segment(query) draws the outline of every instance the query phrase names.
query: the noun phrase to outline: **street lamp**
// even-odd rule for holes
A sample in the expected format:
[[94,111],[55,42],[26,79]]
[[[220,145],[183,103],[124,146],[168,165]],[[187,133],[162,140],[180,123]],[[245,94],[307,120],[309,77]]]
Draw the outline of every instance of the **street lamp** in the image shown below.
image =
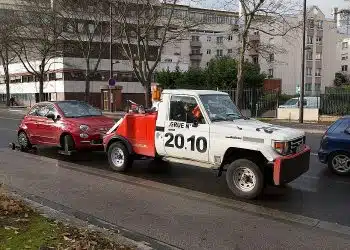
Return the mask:
[[303,32],[302,57],[302,78],[300,92],[300,102],[299,119],[299,123],[303,123],[304,105],[304,101],[303,103],[304,98],[304,94],[305,76],[305,53],[306,47],[305,49],[306,37],[306,0],[304,0],[303,13]]

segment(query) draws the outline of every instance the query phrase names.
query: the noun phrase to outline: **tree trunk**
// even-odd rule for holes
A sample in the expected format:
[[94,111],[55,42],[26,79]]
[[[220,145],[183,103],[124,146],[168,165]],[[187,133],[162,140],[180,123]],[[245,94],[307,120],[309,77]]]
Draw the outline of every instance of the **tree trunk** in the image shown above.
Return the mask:
[[90,99],[90,61],[88,60],[86,60],[86,64],[85,81],[85,90],[84,101],[88,103],[89,103]]
[[44,77],[42,73],[41,76],[39,78],[39,102],[45,101],[44,100],[44,90],[43,92],[44,86]]
[[3,55],[1,52],[0,56],[0,60],[1,59],[4,71],[5,76],[6,92],[6,104],[9,108],[10,104],[10,84],[9,67],[9,57],[8,50],[6,47]]
[[243,92],[244,88],[243,75],[244,72],[243,71],[245,55],[246,45],[246,38],[243,34],[242,38],[240,55],[238,65],[237,79],[236,98],[236,104],[239,109],[242,109],[243,107]]
[[145,93],[145,108],[151,108],[152,105],[152,101],[151,97],[152,99],[151,87],[151,83],[150,81],[143,84]]

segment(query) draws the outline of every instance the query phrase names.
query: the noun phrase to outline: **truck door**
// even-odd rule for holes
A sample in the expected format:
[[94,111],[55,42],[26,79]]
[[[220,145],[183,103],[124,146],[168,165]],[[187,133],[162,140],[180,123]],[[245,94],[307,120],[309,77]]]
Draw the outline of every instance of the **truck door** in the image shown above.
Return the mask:
[[164,136],[164,145],[167,156],[177,158],[187,159],[204,162],[208,162],[209,148],[209,125],[201,114],[198,119],[196,116],[196,110],[198,112],[198,108],[202,111],[196,98],[192,96],[175,95],[171,97],[169,116],[165,123]]

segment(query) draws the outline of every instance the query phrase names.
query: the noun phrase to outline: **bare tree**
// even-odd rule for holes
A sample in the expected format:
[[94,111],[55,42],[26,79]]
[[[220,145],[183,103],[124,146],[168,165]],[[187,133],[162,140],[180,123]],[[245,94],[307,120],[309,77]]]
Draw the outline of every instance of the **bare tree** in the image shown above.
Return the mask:
[[[243,79],[245,55],[249,48],[254,49],[259,53],[259,46],[265,50],[269,49],[273,49],[272,47],[262,46],[251,41],[250,42],[249,36],[255,31],[271,36],[278,37],[286,36],[291,30],[299,28],[301,26],[301,22],[291,22],[290,15],[296,15],[301,8],[300,3],[293,0],[238,0],[240,9],[240,27],[239,31],[240,41],[240,50],[238,64],[238,66],[236,100],[237,107],[242,107],[242,100],[244,85]],[[230,3],[235,4],[236,0]]]
[[58,48],[59,40],[59,29],[57,29],[56,16],[50,1],[42,0],[22,0],[23,9],[16,12],[20,20],[20,25],[17,31],[15,43],[12,49],[16,54],[26,70],[36,78],[39,82],[39,101],[43,101],[44,97],[43,93],[45,77],[53,63],[53,59],[58,56],[59,52]]
[[156,69],[161,59],[162,50],[166,42],[181,36],[182,31],[189,27],[191,24],[185,20],[177,20],[173,19],[175,6],[179,0],[164,0],[160,1],[150,0],[122,0],[116,1],[110,0],[108,1],[112,8],[112,15],[115,31],[113,32],[115,39],[119,44],[125,58],[129,61],[136,76],[143,86],[145,93],[145,103],[148,108],[151,104],[151,83]]
[[10,74],[9,67],[10,63],[12,63],[16,56],[11,49],[14,42],[15,36],[14,37],[15,30],[18,24],[13,11],[8,9],[0,18],[0,24],[1,22],[0,31],[0,63],[3,68],[5,76],[6,92],[6,105],[10,107]]
[[60,36],[69,44],[65,48],[70,50],[78,57],[84,58],[85,64],[85,101],[89,102],[90,92],[90,83],[92,78],[98,70],[101,61],[102,55],[108,48],[106,43],[108,39],[109,35],[108,8],[107,9],[107,13],[104,3],[99,0],[56,0],[56,9],[60,20],[63,24],[63,31]]

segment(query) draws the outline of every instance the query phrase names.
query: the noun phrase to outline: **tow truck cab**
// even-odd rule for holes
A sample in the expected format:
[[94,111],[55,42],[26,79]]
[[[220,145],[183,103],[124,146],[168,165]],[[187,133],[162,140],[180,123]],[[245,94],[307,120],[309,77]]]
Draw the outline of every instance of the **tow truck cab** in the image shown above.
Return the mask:
[[169,160],[218,170],[219,176],[225,170],[227,184],[234,194],[242,198],[252,199],[260,195],[266,184],[281,185],[292,181],[304,173],[309,169],[310,148],[305,144],[305,133],[299,130],[272,125],[244,117],[234,104],[227,93],[205,90],[163,90],[157,111],[142,113],[127,113],[107,134],[104,139],[104,144],[111,168],[118,172],[127,170],[131,165],[134,159],[139,156],[155,158],[165,158]]

